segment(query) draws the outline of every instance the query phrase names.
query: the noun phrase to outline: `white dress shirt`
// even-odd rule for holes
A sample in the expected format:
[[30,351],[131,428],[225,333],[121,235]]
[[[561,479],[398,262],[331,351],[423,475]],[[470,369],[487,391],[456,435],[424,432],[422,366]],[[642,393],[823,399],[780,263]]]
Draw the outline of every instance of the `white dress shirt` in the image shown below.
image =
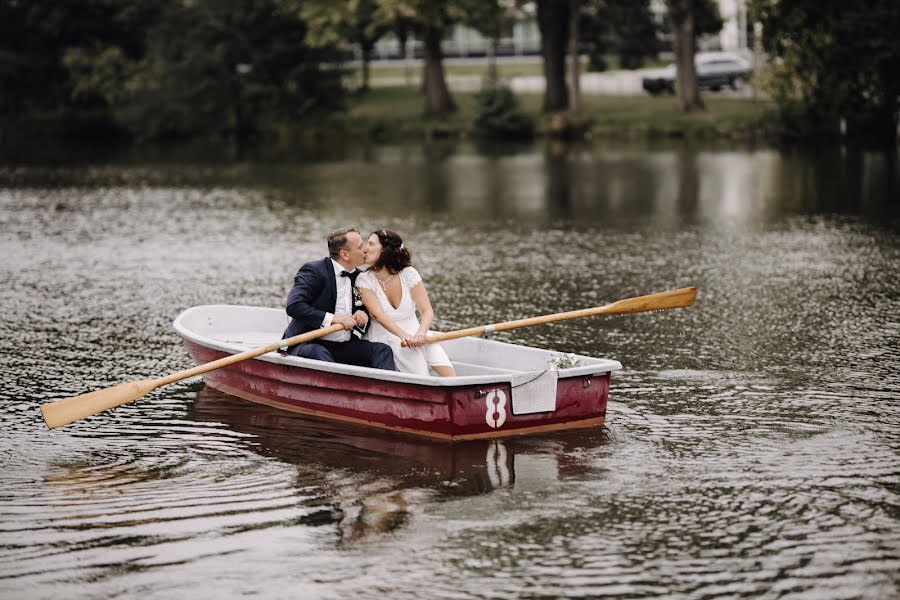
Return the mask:
[[[334,276],[336,280],[336,298],[335,313],[326,312],[325,317],[322,323],[322,327],[327,327],[331,325],[335,314],[340,314],[353,315],[352,284],[349,277],[344,277],[340,274],[347,269],[332,259],[332,264],[334,268]],[[345,342],[351,339],[351,331],[343,330],[322,337],[321,339],[336,342]]]

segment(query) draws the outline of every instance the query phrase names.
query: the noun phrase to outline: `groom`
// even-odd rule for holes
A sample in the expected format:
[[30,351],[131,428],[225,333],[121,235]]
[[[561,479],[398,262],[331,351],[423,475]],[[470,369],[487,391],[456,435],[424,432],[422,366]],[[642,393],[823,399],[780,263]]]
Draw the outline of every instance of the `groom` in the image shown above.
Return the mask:
[[360,339],[368,324],[368,314],[355,293],[356,266],[365,262],[366,250],[360,233],[355,228],[346,227],[333,231],[327,238],[330,257],[304,264],[295,275],[293,287],[288,296],[286,310],[292,319],[282,337],[286,338],[340,322],[345,329],[314,340],[288,347],[287,354],[307,358],[396,371],[392,350],[388,345]]

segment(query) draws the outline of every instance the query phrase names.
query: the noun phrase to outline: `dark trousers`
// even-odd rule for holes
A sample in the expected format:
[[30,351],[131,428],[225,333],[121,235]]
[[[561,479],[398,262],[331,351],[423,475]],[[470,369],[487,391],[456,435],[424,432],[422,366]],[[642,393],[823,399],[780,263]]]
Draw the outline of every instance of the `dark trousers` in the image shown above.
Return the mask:
[[396,371],[392,349],[387,344],[359,339],[351,335],[351,340],[344,342],[336,342],[324,340],[316,340],[289,347],[287,352],[292,355],[305,358]]

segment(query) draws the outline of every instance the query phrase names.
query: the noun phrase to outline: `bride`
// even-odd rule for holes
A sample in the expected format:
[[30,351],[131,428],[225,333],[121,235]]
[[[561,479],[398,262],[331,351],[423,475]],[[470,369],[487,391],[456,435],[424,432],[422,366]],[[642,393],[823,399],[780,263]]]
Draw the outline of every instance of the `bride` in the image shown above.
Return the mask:
[[[418,272],[411,266],[409,250],[405,248],[399,235],[393,231],[381,229],[371,234],[368,240],[365,263],[370,267],[356,278],[356,284],[362,301],[372,318],[365,339],[391,345],[398,371],[428,376],[430,368],[441,376],[455,376],[455,371],[445,351],[437,344],[425,344],[425,339],[433,318],[433,310],[424,284]],[[416,319],[416,308],[421,316],[421,323]],[[401,347],[401,340],[406,341],[407,347]]]

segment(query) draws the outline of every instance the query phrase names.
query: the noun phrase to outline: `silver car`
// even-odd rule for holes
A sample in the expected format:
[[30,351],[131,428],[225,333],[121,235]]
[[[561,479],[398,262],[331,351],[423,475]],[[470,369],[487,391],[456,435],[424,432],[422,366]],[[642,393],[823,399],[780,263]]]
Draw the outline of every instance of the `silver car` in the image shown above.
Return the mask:
[[[701,89],[719,90],[726,86],[736,90],[741,89],[752,74],[753,70],[751,63],[739,55],[727,52],[707,52],[695,54],[695,65],[697,73],[698,85]],[[653,95],[675,92],[676,68],[673,64],[661,69],[647,73],[642,80],[643,89]]]

